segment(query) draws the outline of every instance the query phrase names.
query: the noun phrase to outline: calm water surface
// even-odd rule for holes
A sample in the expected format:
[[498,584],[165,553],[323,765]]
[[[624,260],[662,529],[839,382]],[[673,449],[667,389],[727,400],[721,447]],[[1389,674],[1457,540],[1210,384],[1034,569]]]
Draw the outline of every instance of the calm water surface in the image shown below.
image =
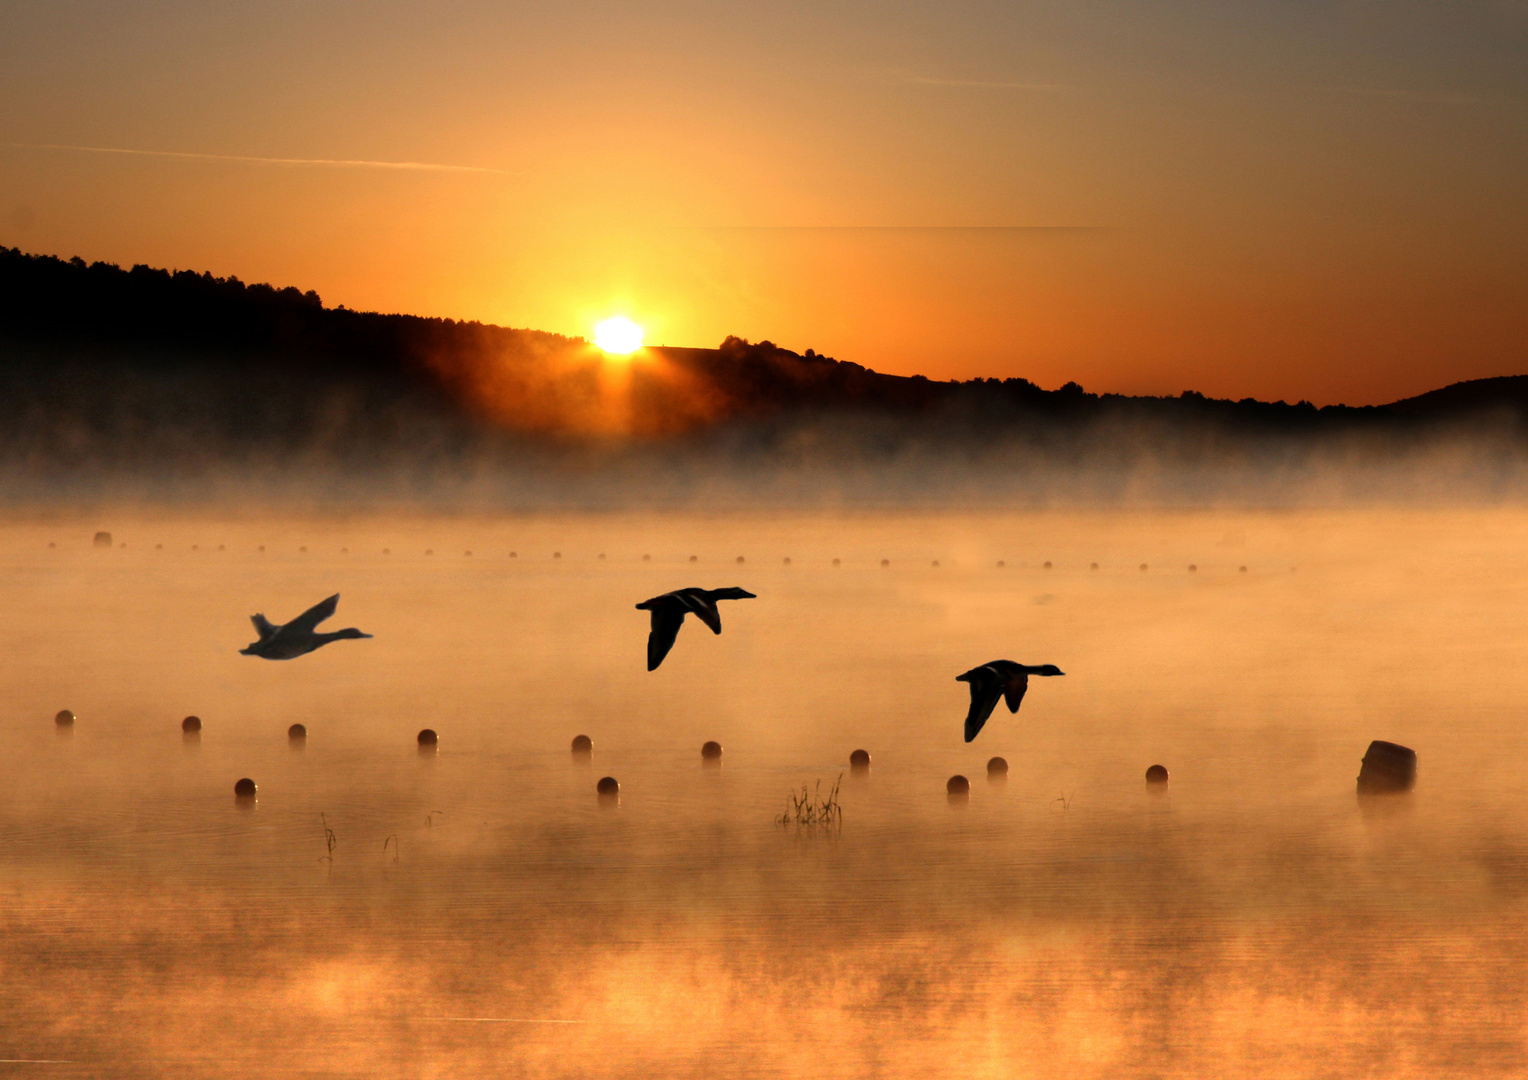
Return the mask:
[[[1281,513],[1038,513],[990,516],[373,518],[318,521],[135,519],[13,522],[0,528],[0,724],[0,1075],[149,1077],[816,1076],[1106,1077],[1519,1075],[1528,1069],[1528,709],[1528,513],[1400,510]],[[256,610],[282,622],[335,590],[343,595],[333,625],[375,633],[284,664],[238,656]],[[720,638],[690,620],[660,671],[645,672],[646,597],[687,585],[745,585],[759,599],[723,604]],[[1061,665],[1066,678],[1036,679],[1017,718],[1000,707],[975,743],[963,744],[964,669],[997,657]],[[1417,748],[1420,782],[1412,796],[1359,804],[1353,789],[1360,756],[1375,737]],[[842,779],[843,826],[828,831],[777,825],[789,788]],[[1172,770],[1168,793],[1149,793],[1142,775],[1156,761]],[[621,780],[619,805],[600,805],[593,785],[607,773]],[[944,782],[956,772],[973,779],[968,803],[949,803]],[[995,754],[1012,763],[1007,784],[988,784],[984,763]],[[575,762],[567,748],[577,733],[593,737],[593,762]],[[80,717],[71,736],[57,734],[51,717],[66,706]],[[260,784],[253,807],[232,798],[240,776]],[[705,739],[725,745],[721,768],[701,767]],[[874,755],[868,777],[848,773],[851,749]],[[439,752],[421,756],[415,733],[438,730]],[[203,718],[201,739],[183,740],[181,717]],[[91,549],[98,526],[127,548]],[[310,732],[300,749],[285,738],[294,721]]]

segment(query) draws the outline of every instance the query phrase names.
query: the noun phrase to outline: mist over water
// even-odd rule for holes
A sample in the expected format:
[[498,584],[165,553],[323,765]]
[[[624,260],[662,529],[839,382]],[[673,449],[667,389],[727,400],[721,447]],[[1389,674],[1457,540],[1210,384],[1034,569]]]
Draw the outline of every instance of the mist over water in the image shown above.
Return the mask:
[[[0,529],[7,617],[0,632],[8,752],[0,764],[0,1054],[19,1075],[88,1076],[1285,1076],[1511,1075],[1523,1071],[1528,850],[1523,724],[1527,513],[1515,508],[1059,511],[1019,512],[382,514],[301,518],[153,512],[17,519]],[[256,610],[281,622],[338,590],[334,623],[376,634],[282,664],[239,656]],[[679,586],[738,584],[759,598],[723,606],[720,637],[690,620],[659,671],[645,672],[646,598]],[[964,669],[997,657],[1061,665],[1067,677],[1035,680],[1017,717],[1000,707],[975,743],[963,744]],[[1414,794],[1359,803],[1353,781],[1371,738],[1412,746],[1421,760]],[[790,789],[841,776],[842,827],[813,831],[776,824]],[[1011,764],[1006,784],[989,784],[984,763],[999,754]],[[973,779],[967,803],[945,798],[953,773]],[[1143,783],[1154,762],[1172,772],[1165,794]],[[725,747],[721,768],[701,768],[702,742]],[[618,804],[594,796],[603,775],[620,780]],[[243,776],[260,785],[253,806],[232,797]],[[857,747],[874,756],[868,776],[847,768]],[[579,733],[594,740],[588,763],[568,752]],[[420,754],[415,734],[439,731],[438,751]],[[78,714],[70,735],[54,728],[59,708]],[[116,548],[91,548],[94,530],[110,528]],[[204,721],[198,741],[180,731],[187,714]]]

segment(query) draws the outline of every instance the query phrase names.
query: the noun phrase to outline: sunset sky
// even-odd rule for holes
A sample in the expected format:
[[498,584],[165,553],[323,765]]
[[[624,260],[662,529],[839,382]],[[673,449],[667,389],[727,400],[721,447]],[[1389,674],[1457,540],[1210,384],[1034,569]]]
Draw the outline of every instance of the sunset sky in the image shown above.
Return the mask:
[[709,3],[581,0],[523,3],[87,3],[11,0],[0,7],[0,243],[36,252],[200,270],[319,291],[327,304],[475,319],[584,336],[611,314],[642,323],[650,343],[713,346],[729,333],[822,352],[884,371],[935,377],[1023,376],[1049,387],[1074,379],[1091,390],[1372,403],[1467,378],[1528,372],[1528,1],[1199,2]]

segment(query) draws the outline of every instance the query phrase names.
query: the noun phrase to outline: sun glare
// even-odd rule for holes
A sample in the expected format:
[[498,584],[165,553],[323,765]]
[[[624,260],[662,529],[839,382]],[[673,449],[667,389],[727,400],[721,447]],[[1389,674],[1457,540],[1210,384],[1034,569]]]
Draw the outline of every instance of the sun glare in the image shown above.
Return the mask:
[[604,320],[595,326],[595,344],[605,352],[615,354],[629,354],[642,347],[643,329],[627,318],[618,316]]

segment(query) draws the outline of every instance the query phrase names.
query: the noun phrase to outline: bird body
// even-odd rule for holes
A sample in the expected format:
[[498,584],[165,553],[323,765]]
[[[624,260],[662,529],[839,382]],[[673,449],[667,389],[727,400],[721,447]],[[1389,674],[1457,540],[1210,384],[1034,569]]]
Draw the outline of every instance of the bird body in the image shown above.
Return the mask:
[[1010,660],[996,660],[958,675],[955,680],[970,684],[971,704],[965,723],[965,742],[971,742],[986,723],[1000,698],[1005,699],[1011,713],[1017,712],[1027,690],[1029,676],[1060,676],[1065,674],[1055,665],[1026,666]]
[[353,627],[331,632],[316,632],[316,625],[333,616],[340,595],[336,593],[285,624],[273,624],[261,613],[250,617],[260,639],[240,651],[240,655],[250,655],[272,660],[287,660],[306,654],[335,640],[372,638],[372,635],[364,633]]
[[716,604],[717,600],[755,598],[755,594],[738,587],[720,589],[684,588],[655,597],[634,606],[639,610],[648,610],[651,614],[651,627],[648,640],[647,659],[647,671],[656,670],[673,646],[686,615],[693,614],[709,627],[715,635],[721,633],[720,615]]

